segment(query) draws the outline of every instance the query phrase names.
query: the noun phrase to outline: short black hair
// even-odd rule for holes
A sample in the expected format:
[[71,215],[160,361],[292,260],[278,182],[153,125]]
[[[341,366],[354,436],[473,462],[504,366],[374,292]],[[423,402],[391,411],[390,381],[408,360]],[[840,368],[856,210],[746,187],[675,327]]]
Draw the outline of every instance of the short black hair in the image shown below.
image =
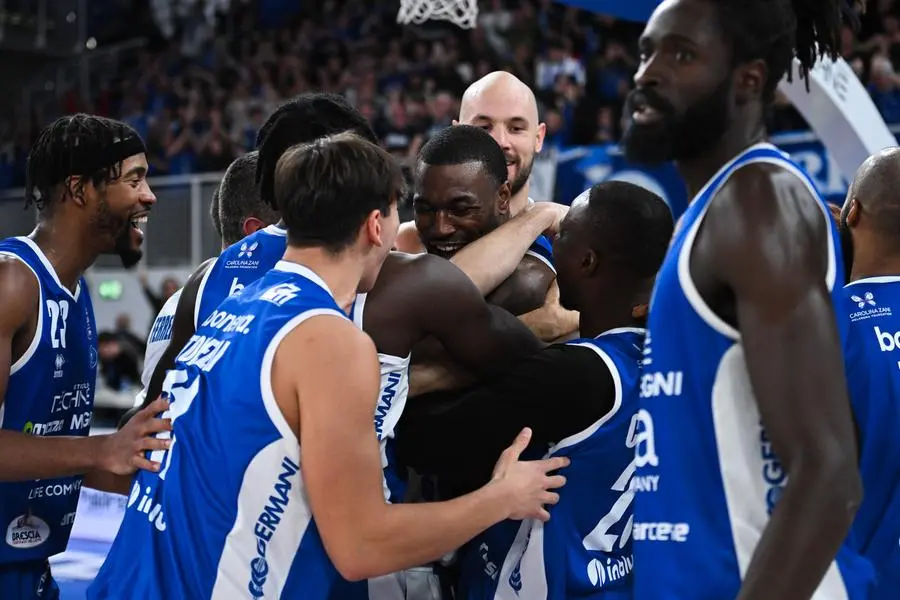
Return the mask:
[[258,151],[253,151],[235,159],[226,171],[219,186],[219,210],[223,240],[226,245],[234,244],[244,237],[242,225],[248,217],[255,217],[268,224],[275,223],[280,219],[276,210],[262,201],[256,179],[258,164]]
[[223,240],[222,225],[220,214],[219,185],[213,192],[210,204],[209,213],[215,230],[220,240]]
[[719,22],[732,46],[732,59],[735,65],[757,59],[764,60],[768,69],[768,79],[763,91],[763,100],[769,103],[774,97],[774,92],[779,82],[786,74],[790,77],[793,73],[792,60],[795,55],[800,63],[800,77],[805,80],[808,88],[808,77],[819,56],[828,56],[835,60],[839,55],[841,45],[842,13],[846,8],[845,0],[711,0],[718,9]]
[[445,128],[430,138],[420,151],[418,157],[418,164],[437,166],[455,165],[476,162],[481,164],[484,170],[495,182],[498,187],[508,180],[508,173],[506,159],[502,149],[489,133],[482,128],[468,125],[457,125]]
[[635,184],[619,181],[604,181],[591,187],[589,193],[589,219],[587,227],[591,247],[608,263],[618,267],[620,272],[636,279],[645,279],[655,276],[661,265],[666,253],[673,233],[674,223],[670,208],[660,196]]
[[[58,118],[40,132],[29,153],[26,170],[25,202],[26,208],[33,204],[41,211],[62,201],[70,194],[68,188],[59,195],[55,194],[56,187],[77,171],[76,165],[85,157],[100,155],[116,142],[132,138],[141,139],[133,128],[122,122],[99,116],[79,113]],[[83,184],[89,181],[95,186],[109,183],[121,177],[121,160],[105,166],[84,175],[74,193],[78,195],[82,192]]]
[[275,207],[274,181],[276,166],[283,153],[292,146],[312,142],[319,138],[349,130],[376,145],[378,139],[368,121],[340,95],[329,93],[304,93],[286,102],[273,112],[258,132],[256,145],[259,155],[256,177],[262,199],[268,205]]
[[391,155],[375,144],[351,132],[344,132],[290,148],[279,158],[275,174],[275,197],[287,230],[288,244],[297,247],[320,247],[332,253],[337,254],[354,243],[359,228],[372,211],[379,210],[386,216],[390,214],[391,204],[403,196],[405,185],[399,165]]

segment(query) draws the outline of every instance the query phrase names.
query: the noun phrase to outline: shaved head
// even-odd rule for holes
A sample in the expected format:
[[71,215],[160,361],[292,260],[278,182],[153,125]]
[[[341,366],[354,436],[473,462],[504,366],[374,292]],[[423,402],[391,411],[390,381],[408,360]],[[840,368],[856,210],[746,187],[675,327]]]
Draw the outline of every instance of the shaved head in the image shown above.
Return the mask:
[[[516,208],[522,209],[527,201],[527,185],[533,165],[535,154],[541,151],[546,128],[539,120],[537,103],[533,91],[520,80],[508,72],[495,71],[472,83],[464,93],[461,103],[458,124],[478,126],[488,131],[501,147],[507,160],[508,172],[514,198],[520,200]],[[515,197],[520,191],[524,192],[521,199]]]
[[846,268],[852,272],[855,278],[859,278],[858,273],[869,273],[878,268],[874,264],[892,255],[900,258],[900,195],[897,191],[900,186],[900,147],[891,147],[870,156],[859,168],[850,186],[846,200],[841,210],[840,223],[841,242]]

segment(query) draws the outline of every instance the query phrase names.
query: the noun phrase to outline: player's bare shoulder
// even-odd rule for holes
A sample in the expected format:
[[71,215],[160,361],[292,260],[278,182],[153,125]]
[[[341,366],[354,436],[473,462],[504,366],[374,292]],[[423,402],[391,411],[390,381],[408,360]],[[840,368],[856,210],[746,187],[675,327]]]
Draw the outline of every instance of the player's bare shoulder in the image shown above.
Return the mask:
[[0,312],[0,321],[7,327],[12,323],[18,322],[19,327],[25,318],[36,311],[40,294],[40,285],[34,273],[24,262],[13,256],[0,253],[0,301],[5,309]]

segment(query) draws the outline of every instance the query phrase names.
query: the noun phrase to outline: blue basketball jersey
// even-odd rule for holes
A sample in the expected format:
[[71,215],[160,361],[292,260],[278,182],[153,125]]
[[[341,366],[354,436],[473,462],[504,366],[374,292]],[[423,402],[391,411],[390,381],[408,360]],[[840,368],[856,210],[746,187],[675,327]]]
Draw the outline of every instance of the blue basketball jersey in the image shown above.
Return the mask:
[[566,486],[560,490],[560,502],[550,509],[551,519],[546,524],[535,520],[502,522],[472,541],[466,556],[460,587],[464,598],[481,600],[506,598],[524,600],[582,598],[631,599],[633,565],[631,537],[633,491],[631,482],[635,467],[634,440],[641,356],[645,330],[619,327],[594,338],[575,340],[567,343],[590,348],[612,375],[616,390],[615,403],[611,411],[589,427],[560,441],[550,449],[548,456],[567,456],[572,463],[561,472],[567,479]]
[[555,273],[557,273],[553,262],[552,253],[552,242],[548,237],[542,234],[534,242],[526,253],[527,256],[531,256],[539,260]]
[[[74,294],[62,285],[52,265],[34,241],[25,236],[0,240],[0,254],[17,258],[32,271],[40,287],[39,310],[35,334],[25,353],[11,366],[7,388],[0,411],[0,428],[20,432],[36,436],[87,436],[91,425],[98,360],[96,328],[87,282],[81,278]],[[82,481],[82,476],[0,483],[0,522],[3,528],[4,542],[0,547],[0,564],[46,559],[65,550],[74,519]]]
[[860,437],[860,466],[865,494],[853,525],[854,540],[876,569],[877,587],[872,600],[893,600],[900,596],[900,446],[897,442],[900,431],[900,276],[859,279],[845,286],[844,316],[849,319],[849,333],[845,348],[847,379]]
[[[637,469],[632,486],[637,492],[634,511],[635,599],[641,600],[734,598],[787,477],[762,426],[746,368],[740,332],[716,315],[696,290],[689,268],[689,255],[706,212],[718,191],[736,170],[753,162],[775,165],[802,181],[819,204],[829,232],[827,282],[835,308],[842,302],[843,268],[838,235],[828,209],[809,177],[786,155],[768,143],[751,146],[724,166],[699,192],[683,216],[657,278],[651,305],[640,392],[639,428],[635,437]],[[816,596],[817,600],[862,599],[870,584],[871,566],[846,545],[826,573]],[[839,319],[842,340],[846,335],[846,325]]]
[[227,298],[235,294],[260,278],[277,264],[284,254],[287,245],[286,230],[276,224],[257,231],[225,249],[206,272],[200,285],[195,306],[195,328],[202,322]]
[[310,600],[327,598],[337,573],[325,550],[305,495],[300,458],[300,444],[277,406],[271,386],[272,363],[280,341],[306,319],[323,314],[345,317],[324,282],[311,270],[295,263],[279,262],[271,272],[224,302],[204,320],[168,374],[164,388],[173,402],[165,415],[173,419],[172,448],[167,452],[154,452],[150,457],[163,465],[158,474],[141,471],[135,479],[121,528],[105,562],[89,591],[88,598],[188,598],[192,599],[283,598]]

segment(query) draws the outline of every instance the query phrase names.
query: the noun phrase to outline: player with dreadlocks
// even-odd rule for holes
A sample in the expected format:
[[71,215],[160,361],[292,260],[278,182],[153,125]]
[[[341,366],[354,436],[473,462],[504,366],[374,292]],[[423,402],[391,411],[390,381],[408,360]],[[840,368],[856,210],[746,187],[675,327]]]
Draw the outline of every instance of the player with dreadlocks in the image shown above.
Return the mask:
[[134,130],[121,122],[80,114],[59,118],[41,132],[28,158],[26,205],[39,208],[38,227],[28,236],[0,240],[0,366],[0,407],[0,525],[5,533],[5,543],[0,546],[0,598],[58,598],[59,591],[49,572],[48,558],[66,549],[82,484],[124,493],[135,469],[157,470],[159,465],[143,458],[142,451],[166,448],[168,442],[151,437],[154,433],[170,429],[169,421],[152,417],[168,407],[162,399],[152,404],[117,434],[89,437],[98,358],[96,324],[84,272],[100,254],[118,253],[127,267],[139,261],[142,234],[139,228],[156,200],[145,179],[148,166],[143,143]]
[[[871,579],[871,566],[845,541],[862,495],[857,446],[840,348],[846,325],[837,323],[833,307],[840,302],[844,276],[837,229],[812,180],[790,158],[766,142],[764,117],[778,83],[797,57],[804,78],[820,56],[837,56],[841,20],[840,0],[666,0],[654,11],[640,39],[641,62],[626,106],[632,120],[623,139],[628,158],[645,164],[674,159],[693,199],[678,228],[656,282],[644,352],[639,425],[632,430],[636,472],[629,483],[619,482],[624,498],[634,496],[635,600],[679,598],[761,600],[848,599],[864,598]],[[617,542],[606,534],[617,516],[611,513],[584,542],[601,547]],[[623,568],[601,562],[587,566],[599,583],[615,578]]]

